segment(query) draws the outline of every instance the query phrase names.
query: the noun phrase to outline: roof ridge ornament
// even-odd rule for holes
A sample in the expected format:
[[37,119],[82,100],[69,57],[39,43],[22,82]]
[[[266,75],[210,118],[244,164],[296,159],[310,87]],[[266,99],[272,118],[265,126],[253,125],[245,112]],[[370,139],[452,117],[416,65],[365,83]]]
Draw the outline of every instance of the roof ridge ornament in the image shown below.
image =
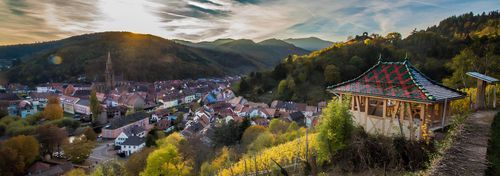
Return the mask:
[[382,62],[381,53],[380,54],[379,52],[378,63],[381,63]]
[[404,61],[405,63],[408,62],[408,52],[405,52],[405,56]]

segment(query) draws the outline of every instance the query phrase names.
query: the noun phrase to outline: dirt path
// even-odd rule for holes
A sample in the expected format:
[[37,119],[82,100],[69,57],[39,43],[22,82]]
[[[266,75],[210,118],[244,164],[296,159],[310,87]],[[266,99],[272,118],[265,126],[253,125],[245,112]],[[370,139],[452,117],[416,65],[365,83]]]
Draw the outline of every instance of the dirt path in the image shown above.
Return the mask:
[[432,170],[430,175],[435,176],[462,175],[472,176],[479,175],[484,175],[485,171],[487,168],[487,160],[486,155],[491,124],[496,113],[495,111],[480,111],[482,112],[473,113],[464,123],[463,129],[448,151],[446,151],[443,158]]

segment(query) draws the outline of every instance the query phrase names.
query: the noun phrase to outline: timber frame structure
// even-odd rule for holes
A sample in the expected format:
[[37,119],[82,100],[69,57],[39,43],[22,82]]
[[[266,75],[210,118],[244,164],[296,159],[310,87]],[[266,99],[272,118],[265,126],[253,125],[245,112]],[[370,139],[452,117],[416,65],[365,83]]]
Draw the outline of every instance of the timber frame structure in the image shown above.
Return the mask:
[[350,95],[350,109],[353,115],[354,121],[365,129],[368,133],[377,134],[388,136],[402,135],[409,139],[422,139],[424,134],[428,134],[429,130],[433,131],[444,127],[448,125],[452,117],[450,115],[450,102],[465,97],[464,93],[444,86],[434,81],[427,77],[411,65],[409,61],[399,62],[384,62],[380,61],[357,78],[326,88],[330,92],[336,94],[342,99],[345,95]]

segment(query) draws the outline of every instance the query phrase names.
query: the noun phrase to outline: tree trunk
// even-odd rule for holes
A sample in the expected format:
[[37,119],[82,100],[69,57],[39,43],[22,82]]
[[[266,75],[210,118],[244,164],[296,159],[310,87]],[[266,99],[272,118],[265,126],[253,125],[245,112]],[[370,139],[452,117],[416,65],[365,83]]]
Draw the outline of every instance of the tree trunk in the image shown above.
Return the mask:
[[477,85],[476,99],[476,103],[475,110],[478,110],[485,109],[485,96],[486,86],[486,82],[481,80],[478,80]]

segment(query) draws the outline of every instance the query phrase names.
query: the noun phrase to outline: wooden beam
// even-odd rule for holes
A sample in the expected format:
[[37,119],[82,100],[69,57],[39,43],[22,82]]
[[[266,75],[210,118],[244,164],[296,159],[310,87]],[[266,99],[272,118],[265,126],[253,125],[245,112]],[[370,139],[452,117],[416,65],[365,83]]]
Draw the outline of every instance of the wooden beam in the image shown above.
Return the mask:
[[404,135],[402,123],[404,116],[404,112],[405,106],[404,102],[400,102],[401,106],[398,108],[400,108],[399,113],[398,123],[400,129],[400,133],[403,137]]
[[369,104],[369,97],[365,97],[365,104],[364,109],[365,107],[365,113],[368,114]]
[[385,135],[386,135],[385,131],[386,131],[385,123],[387,114],[387,104],[388,100],[386,99],[384,99],[383,102],[383,106],[382,121],[383,122],[382,126],[383,130],[382,128],[382,134]]
[[410,133],[410,140],[413,140],[414,139],[415,131],[414,133],[414,128],[413,128],[414,126],[413,115],[411,107],[411,104],[409,103],[407,103],[407,112],[409,116],[409,123],[410,121],[409,125],[410,131],[409,129]]
[[[425,122],[426,109],[425,106],[427,105],[421,104],[420,105],[420,115],[419,113],[420,117],[420,133],[419,135],[421,139],[423,133],[424,133],[422,130],[422,128]],[[428,132],[426,131],[425,131],[426,134]]]
[[351,103],[351,110],[353,110],[354,112],[355,108],[355,101],[354,103],[355,99],[354,96],[351,96],[351,101],[350,99]]
[[356,101],[357,111],[361,112],[360,97],[361,96],[356,96],[355,99],[356,97]]

